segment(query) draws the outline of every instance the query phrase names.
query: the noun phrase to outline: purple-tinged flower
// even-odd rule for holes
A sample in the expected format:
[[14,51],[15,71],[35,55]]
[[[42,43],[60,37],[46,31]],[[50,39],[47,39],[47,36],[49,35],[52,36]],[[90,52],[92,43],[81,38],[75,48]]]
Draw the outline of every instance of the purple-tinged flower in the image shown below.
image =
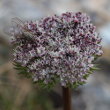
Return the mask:
[[90,18],[85,14],[80,12],[76,13],[69,12],[65,13],[64,13],[60,16],[55,15],[53,16],[44,18],[39,21],[33,22],[26,22],[23,24],[14,29],[13,40],[12,44],[15,45],[14,52],[13,51],[14,62],[18,63],[22,66],[27,68],[28,72],[30,72],[34,81],[41,81],[46,84],[50,84],[58,78],[61,85],[65,87],[69,85],[80,84],[84,83],[86,80],[85,76],[86,77],[94,65],[93,62],[94,61],[96,56],[98,57],[98,56],[102,55],[101,44],[101,39],[97,33],[96,30],[95,26],[90,22]]

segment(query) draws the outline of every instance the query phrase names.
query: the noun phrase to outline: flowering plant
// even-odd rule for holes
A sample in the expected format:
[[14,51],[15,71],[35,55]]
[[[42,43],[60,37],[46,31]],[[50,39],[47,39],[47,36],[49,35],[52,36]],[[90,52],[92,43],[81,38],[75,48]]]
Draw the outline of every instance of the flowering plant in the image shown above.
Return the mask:
[[48,86],[48,87],[52,86],[57,83],[57,81],[62,85],[60,86],[69,87],[75,87],[84,84],[87,78],[95,68],[94,67],[94,60],[102,54],[101,45],[101,39],[97,33],[96,31],[96,27],[91,23],[89,16],[88,16],[84,13],[78,12],[76,13],[68,12],[58,16],[56,15],[49,17],[44,18],[38,21],[21,23],[15,28],[13,29],[12,44],[14,46],[13,53],[13,58],[16,68],[17,69],[22,73],[28,76],[31,76],[34,82],[36,82],[44,86]]

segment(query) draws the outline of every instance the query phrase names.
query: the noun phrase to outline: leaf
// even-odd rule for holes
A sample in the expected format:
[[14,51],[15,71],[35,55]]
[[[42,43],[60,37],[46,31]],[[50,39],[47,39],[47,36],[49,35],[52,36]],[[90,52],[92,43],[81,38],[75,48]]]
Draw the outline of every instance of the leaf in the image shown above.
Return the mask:
[[78,82],[76,82],[72,85],[72,89],[73,87],[74,89],[78,87],[79,86]]
[[14,64],[14,70],[15,68],[18,72],[18,74],[22,75],[28,78],[32,77],[31,76],[31,72],[30,74],[27,70],[28,68],[27,67],[23,67],[21,64],[14,62],[13,66]]
[[82,77],[85,79],[87,79],[88,78],[90,74],[87,74]]
[[97,67],[92,67],[91,70],[101,70]]

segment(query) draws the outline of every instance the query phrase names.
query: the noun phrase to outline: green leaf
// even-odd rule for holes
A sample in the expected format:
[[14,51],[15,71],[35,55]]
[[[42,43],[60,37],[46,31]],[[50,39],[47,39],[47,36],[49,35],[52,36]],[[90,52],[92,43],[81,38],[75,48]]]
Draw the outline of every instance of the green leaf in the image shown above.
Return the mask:
[[91,70],[101,70],[97,67],[92,67]]
[[30,74],[27,70],[27,67],[25,67],[21,66],[21,64],[14,62],[13,66],[14,64],[14,69],[16,69],[18,73],[18,74],[22,75],[28,78],[32,77],[31,76],[31,72]]

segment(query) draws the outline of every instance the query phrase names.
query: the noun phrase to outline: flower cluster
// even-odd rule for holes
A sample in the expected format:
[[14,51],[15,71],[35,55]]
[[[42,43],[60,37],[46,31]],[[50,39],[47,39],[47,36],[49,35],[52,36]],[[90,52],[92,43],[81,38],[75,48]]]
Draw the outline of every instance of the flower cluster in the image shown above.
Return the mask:
[[55,15],[50,17],[47,17],[35,22],[28,22],[22,23],[17,26],[18,27],[14,29],[13,34],[12,44],[15,46],[13,54],[14,62],[16,62],[27,68],[28,72],[31,73],[32,77],[34,81],[41,81],[45,84],[47,84],[51,83],[57,79],[54,78],[58,78],[61,85],[65,87],[69,85],[73,85],[77,83],[82,83],[86,81],[85,77],[93,66],[93,62],[95,59],[95,57],[100,56],[102,53],[101,46],[100,41],[101,43],[101,39],[99,36],[96,31],[96,27],[92,24],[91,23],[90,18],[84,13],[79,12],[75,13],[70,12],[66,12],[59,16]]

